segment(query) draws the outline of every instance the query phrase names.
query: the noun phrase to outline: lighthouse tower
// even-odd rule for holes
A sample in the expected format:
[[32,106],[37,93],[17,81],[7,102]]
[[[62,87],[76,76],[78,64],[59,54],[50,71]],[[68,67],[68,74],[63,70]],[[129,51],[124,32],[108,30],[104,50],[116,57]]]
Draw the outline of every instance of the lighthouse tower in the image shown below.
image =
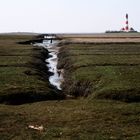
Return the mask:
[[129,27],[128,14],[126,14],[126,16],[125,27],[121,28],[121,30],[119,31],[124,32],[138,32],[135,30],[133,29],[135,28]]
[[129,25],[128,18],[128,14],[126,14],[126,24],[125,31],[128,32],[129,32]]
[[136,33],[138,31],[135,30],[133,30],[135,29],[130,26],[129,25],[129,18],[127,13],[125,16],[125,24],[119,31],[115,31],[109,30],[105,32],[108,33]]

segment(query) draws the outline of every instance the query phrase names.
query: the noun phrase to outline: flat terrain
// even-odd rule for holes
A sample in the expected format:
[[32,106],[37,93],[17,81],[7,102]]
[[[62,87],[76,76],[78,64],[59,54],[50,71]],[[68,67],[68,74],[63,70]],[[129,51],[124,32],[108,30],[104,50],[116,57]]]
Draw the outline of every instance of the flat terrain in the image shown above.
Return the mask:
[[99,43],[112,42],[116,43],[114,42],[140,42],[140,33],[104,33],[100,34],[60,34],[59,36],[70,42],[75,42],[75,43],[77,42],[86,43],[84,42],[89,43]]
[[[140,89],[140,79],[139,81],[140,74],[139,70],[140,64],[140,46],[139,42],[123,43],[125,42],[117,43],[107,42],[98,44],[97,42],[85,40],[81,43],[73,40],[75,37],[65,36],[64,40],[60,43],[61,48],[59,56],[59,63],[58,68],[65,68],[65,83],[63,83],[63,93],[72,95],[72,97],[78,97],[73,99],[49,101],[43,101],[30,103],[29,97],[24,95],[30,95],[37,99],[43,94],[51,94],[54,99],[57,95],[55,89],[49,85],[46,72],[44,71],[43,56],[48,54],[44,50],[35,48],[31,45],[20,45],[16,42],[30,40],[32,36],[0,36],[0,72],[1,70],[0,79],[1,79],[0,84],[0,95],[1,103],[9,103],[17,101],[21,102],[22,105],[12,105],[0,104],[0,139],[5,140],[56,140],[54,139],[63,140],[140,140]],[[29,125],[37,126],[43,126],[43,131],[40,131],[29,128]],[[21,99],[21,92],[26,101],[26,104],[22,104]],[[16,95],[15,99],[8,95]],[[84,35],[81,36],[80,39],[84,39]],[[135,33],[134,37],[140,35]]]
[[65,75],[66,79],[63,85],[65,90],[71,94],[77,96],[86,96],[90,94],[93,96],[101,98],[116,99],[126,101],[135,102],[140,101],[140,78],[139,80],[140,74],[140,43],[134,44],[136,43],[116,43],[110,44],[111,43],[90,44],[77,44],[71,43],[73,44],[65,45],[62,47],[59,55],[60,59],[59,67],[66,69]]
[[[0,138],[3,140],[11,139],[18,140],[23,140],[27,139],[32,140],[55,140],[59,139],[66,140],[140,140],[140,103],[135,103],[131,104],[120,102],[116,102],[104,100],[79,99],[77,100],[56,101],[46,102],[41,102],[30,104],[23,105],[19,106],[12,106],[0,105]],[[44,129],[42,132],[28,128],[29,125],[39,125],[39,126],[43,125]]]

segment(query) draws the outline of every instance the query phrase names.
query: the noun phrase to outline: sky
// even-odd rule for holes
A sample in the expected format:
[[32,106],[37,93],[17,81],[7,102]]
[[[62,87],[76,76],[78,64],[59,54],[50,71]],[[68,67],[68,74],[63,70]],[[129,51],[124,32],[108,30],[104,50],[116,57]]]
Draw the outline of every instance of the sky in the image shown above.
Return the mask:
[[136,30],[140,31],[140,15],[139,17],[140,9],[140,0],[0,0],[0,32],[26,32],[49,33],[97,33],[104,32],[107,30],[119,30],[125,26],[125,14],[128,13],[129,15],[129,24]]

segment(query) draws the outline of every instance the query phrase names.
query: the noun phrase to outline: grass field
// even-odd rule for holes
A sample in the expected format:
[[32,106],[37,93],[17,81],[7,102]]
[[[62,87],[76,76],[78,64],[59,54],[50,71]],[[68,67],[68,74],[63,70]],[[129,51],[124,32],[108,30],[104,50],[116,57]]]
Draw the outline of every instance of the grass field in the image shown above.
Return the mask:
[[[3,140],[140,140],[140,112],[139,93],[139,88],[140,82],[139,78],[140,74],[139,70],[140,56],[140,43],[134,44],[75,44],[75,43],[62,46],[59,56],[59,67],[65,69],[65,83],[63,83],[64,93],[80,97],[76,99],[48,101],[43,101],[31,103],[31,99],[35,98],[34,101],[45,100],[46,94],[48,94],[53,98],[57,96],[56,91],[49,85],[46,72],[44,70],[44,56],[48,53],[39,48],[35,48],[31,45],[20,45],[16,42],[25,41],[31,39],[31,36],[0,36],[0,95],[1,103],[13,104],[17,103],[23,105],[12,105],[0,104],[0,139]],[[29,125],[36,125],[43,126],[43,131],[34,130],[29,128]],[[121,101],[128,101],[134,103],[123,102]],[[32,95],[30,99],[28,95]]]
[[[56,140],[54,139],[63,140],[140,140],[140,134],[140,104],[136,103],[131,104],[104,100],[92,100],[81,99],[77,100],[56,101],[40,102],[36,103],[17,106],[10,106],[0,105],[0,138],[3,140],[11,139],[18,140],[22,140],[26,139],[33,140]],[[34,130],[28,128],[29,125],[43,125],[44,130],[41,132]]]
[[66,69],[65,76],[66,76],[64,84],[64,90],[70,94],[77,96],[86,96],[90,94],[94,97],[122,100],[123,101],[135,102],[140,101],[140,70],[139,72],[140,66],[140,44],[131,43],[131,44],[126,43],[112,44],[108,43],[104,44],[96,44],[72,44],[66,45],[61,48],[60,59],[59,67]]
[[84,42],[88,43],[86,42],[91,43],[96,42],[101,43],[101,42],[103,43],[108,42],[108,43],[112,42],[116,43],[114,42],[120,42],[120,43],[124,42],[126,43],[130,42],[128,43],[135,42],[140,42],[140,33],[96,33],[92,34],[60,34],[59,36],[63,38],[63,39],[71,42],[75,42],[75,43],[77,42],[86,43]]

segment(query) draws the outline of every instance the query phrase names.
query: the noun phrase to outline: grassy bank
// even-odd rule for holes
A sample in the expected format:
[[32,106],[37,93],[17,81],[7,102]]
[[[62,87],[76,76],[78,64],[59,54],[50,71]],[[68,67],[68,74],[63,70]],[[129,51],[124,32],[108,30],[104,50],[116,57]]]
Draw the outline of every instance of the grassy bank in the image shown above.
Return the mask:
[[19,104],[37,101],[42,100],[60,98],[58,94],[54,88],[49,84],[48,79],[48,75],[47,68],[45,62],[45,58],[47,57],[48,53],[45,49],[41,48],[38,48],[31,45],[23,45],[18,43],[18,42],[22,42],[33,39],[33,37],[31,36],[10,36],[6,35],[4,36],[0,36],[0,88],[1,86],[0,93],[0,103],[13,104]]
[[[140,112],[140,104],[131,104],[118,102],[114,102],[105,100],[99,101],[101,100],[90,100],[80,99],[78,100],[58,101],[46,102],[42,102],[24,105],[18,106],[10,106],[0,105],[0,139],[5,140],[9,139],[22,140],[26,139],[35,140],[57,140],[55,139],[62,140],[140,140],[140,122],[139,118]],[[29,125],[43,125],[44,130],[42,132],[28,128]]]
[[140,70],[139,72],[140,66],[140,44],[138,43],[100,43],[91,43],[89,44],[72,44],[64,45],[61,49],[59,56],[60,62],[58,67],[66,69],[65,74],[64,91],[65,93],[73,95],[77,97],[80,96],[86,96],[90,95],[94,98],[113,99],[130,102],[140,102]]

